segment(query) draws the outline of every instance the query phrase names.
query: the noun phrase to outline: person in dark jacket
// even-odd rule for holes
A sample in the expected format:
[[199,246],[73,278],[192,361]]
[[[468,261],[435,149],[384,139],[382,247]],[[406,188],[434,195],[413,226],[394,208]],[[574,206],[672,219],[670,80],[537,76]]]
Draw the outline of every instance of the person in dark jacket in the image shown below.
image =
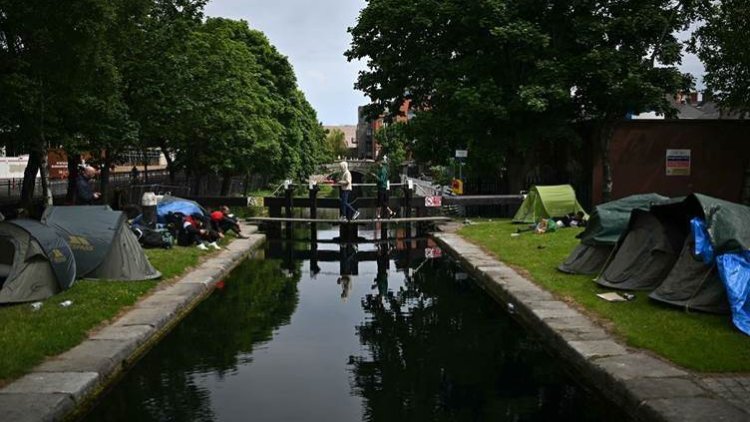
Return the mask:
[[94,191],[91,185],[91,181],[96,175],[96,171],[93,167],[87,166],[80,169],[76,184],[76,204],[81,205],[92,205],[94,201],[100,198],[100,193]]

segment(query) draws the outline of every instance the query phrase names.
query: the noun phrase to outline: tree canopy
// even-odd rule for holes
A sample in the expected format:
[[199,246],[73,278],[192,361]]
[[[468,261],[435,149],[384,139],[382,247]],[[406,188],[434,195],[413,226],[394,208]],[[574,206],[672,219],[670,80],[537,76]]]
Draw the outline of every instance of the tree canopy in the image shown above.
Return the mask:
[[742,0],[722,0],[704,4],[702,11],[703,25],[696,30],[691,41],[691,51],[695,52],[704,64],[706,69],[704,81],[711,94],[723,107],[743,114],[750,113],[750,47],[745,37],[750,33],[750,3]]
[[298,87],[293,67],[260,31],[251,29],[245,21],[203,17],[204,0],[73,0],[63,3],[50,0],[0,1],[0,142],[12,153],[31,153],[26,179],[30,190],[23,193],[27,199],[31,198],[38,168],[45,179],[47,146],[62,146],[71,154],[87,150],[103,160],[103,178],[106,182],[106,170],[125,150],[159,148],[166,154],[170,172],[183,171],[199,178],[207,174],[220,174],[227,182],[232,176],[261,173],[270,178],[305,176],[330,155],[324,132],[311,105]]
[[529,154],[555,143],[575,139],[574,123],[590,121],[600,126],[603,146],[607,149],[613,123],[632,113],[651,110],[667,114],[672,111],[667,96],[688,85],[691,80],[676,69],[681,59],[681,46],[673,32],[685,28],[694,16],[695,2],[688,0],[640,0],[624,2],[617,0],[480,0],[468,3],[457,0],[418,0],[407,2],[392,0],[370,0],[351,29],[352,44],[346,55],[350,60],[365,59],[368,68],[360,73],[356,86],[373,100],[368,110],[373,117],[383,112],[394,117],[404,100],[410,100],[416,116],[410,123],[417,142],[413,147],[419,159],[436,164],[445,163],[457,147],[470,149],[469,166],[488,174],[512,168]]

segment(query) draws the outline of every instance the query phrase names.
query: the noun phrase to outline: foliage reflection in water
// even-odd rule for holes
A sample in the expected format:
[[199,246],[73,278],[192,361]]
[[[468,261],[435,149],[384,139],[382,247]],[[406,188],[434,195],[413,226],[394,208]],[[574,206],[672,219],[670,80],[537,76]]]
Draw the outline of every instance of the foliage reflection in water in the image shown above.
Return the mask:
[[[456,265],[447,258],[425,260],[424,242],[415,249],[405,249],[410,243],[402,242],[388,246],[362,245],[356,249],[320,244],[322,261],[313,262],[294,259],[294,254],[310,260],[310,248],[300,248],[300,243],[281,247],[271,244],[266,251],[271,258],[281,249],[286,259],[249,260],[236,269],[226,282],[131,370],[88,416],[88,420],[104,421],[317,420],[337,421],[494,420],[532,421],[539,420],[613,420],[604,403],[581,390],[565,376],[535,338],[524,331]],[[339,254],[346,262],[332,260]]]

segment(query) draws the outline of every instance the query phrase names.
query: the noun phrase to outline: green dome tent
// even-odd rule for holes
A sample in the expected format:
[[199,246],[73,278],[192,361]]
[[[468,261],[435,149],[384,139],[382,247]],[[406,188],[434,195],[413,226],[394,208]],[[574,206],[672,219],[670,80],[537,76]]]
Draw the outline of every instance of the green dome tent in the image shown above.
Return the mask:
[[158,278],[162,275],[150,264],[135,236],[128,227],[125,214],[114,210],[107,206],[50,206],[45,210],[41,222],[53,229],[68,242],[75,257],[78,273],[77,277],[114,280],[142,280]]
[[577,200],[574,189],[569,185],[557,185],[553,186],[533,186],[512,220],[515,223],[536,223],[542,218],[557,218],[580,212],[585,212]]
[[76,264],[71,250],[66,242],[53,230],[33,220],[18,219],[0,222],[0,303],[16,303],[42,300],[70,287],[76,278]]
[[663,203],[670,200],[667,197],[653,193],[633,195],[596,206],[589,220],[585,230],[578,235],[580,243],[558,267],[560,271],[572,274],[598,274],[604,266],[620,236],[626,229],[633,209],[648,210],[651,205]]

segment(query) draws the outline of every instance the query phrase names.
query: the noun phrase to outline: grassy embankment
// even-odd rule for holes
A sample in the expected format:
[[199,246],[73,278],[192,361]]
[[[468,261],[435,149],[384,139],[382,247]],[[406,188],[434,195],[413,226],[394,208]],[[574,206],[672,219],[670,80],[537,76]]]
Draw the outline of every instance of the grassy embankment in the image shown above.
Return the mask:
[[[0,307],[0,382],[0,386],[24,374],[48,357],[59,354],[75,346],[85,339],[89,331],[111,320],[161,282],[166,282],[194,267],[204,258],[214,253],[193,248],[175,247],[169,250],[155,249],[145,251],[152,265],[163,274],[161,280],[124,282],[92,280],[79,280],[68,290],[45,300],[39,311],[34,311],[29,304],[22,304]],[[63,307],[58,304],[69,299],[74,303],[68,307]]]
[[593,276],[567,275],[555,269],[576,245],[578,229],[563,229],[556,232],[540,235],[527,232],[518,237],[509,237],[520,226],[511,224],[508,220],[481,222],[461,229],[460,234],[493,254],[504,262],[527,273],[536,282],[565,300],[579,305],[590,315],[596,317],[631,346],[650,350],[686,368],[704,372],[750,372],[750,338],[733,327],[729,316],[698,313],[687,313],[680,309],[661,305],[649,299],[647,292],[638,292],[635,301],[611,303],[598,298],[596,294],[609,290],[600,287],[592,281]]

